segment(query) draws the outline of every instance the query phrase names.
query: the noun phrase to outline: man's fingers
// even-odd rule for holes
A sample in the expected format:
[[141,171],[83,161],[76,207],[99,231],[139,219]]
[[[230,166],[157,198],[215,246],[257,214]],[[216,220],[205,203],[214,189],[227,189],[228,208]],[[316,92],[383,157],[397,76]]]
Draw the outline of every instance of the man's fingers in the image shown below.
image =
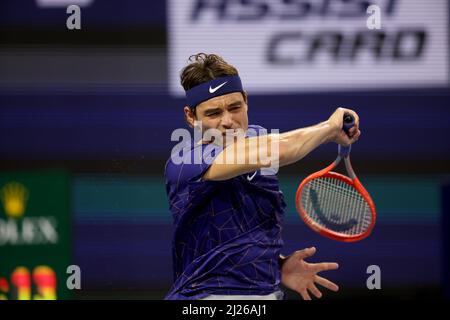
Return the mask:
[[315,254],[316,250],[316,248],[315,247],[311,247],[302,250],[296,251],[295,254],[298,259],[305,259],[309,257],[310,257]]
[[361,134],[361,132],[359,129],[358,131],[352,138],[353,142],[356,142],[359,138]]
[[325,262],[321,263],[317,263],[313,264],[314,270],[317,272],[325,271],[330,270],[335,270],[339,268],[339,266],[337,263],[331,262]]
[[351,114],[354,118],[354,126],[349,129],[348,133],[343,130],[342,129],[342,123],[340,128],[341,128],[340,132],[337,137],[334,141],[335,142],[344,146],[348,146],[357,141],[359,137],[360,133],[359,126],[359,117],[356,112],[350,109],[342,108],[338,108],[338,111],[332,114],[339,118],[339,122],[341,118],[346,113]]
[[340,114],[345,114],[347,113],[353,116],[355,123],[355,124],[359,124],[359,117],[357,113],[353,110],[346,108],[341,108],[341,112],[343,112]]
[[302,295],[303,300],[312,300],[308,293],[306,289],[302,289],[300,292],[301,297]]
[[324,287],[332,291],[333,291],[337,292],[339,289],[339,287],[334,283],[322,277],[316,275],[315,280],[315,282]]
[[350,136],[352,136],[356,134],[360,130],[359,125],[356,124],[348,130],[349,137]]
[[358,114],[354,111],[349,109],[347,109],[347,113],[348,111],[354,118],[354,120],[357,127],[359,124],[359,118]]
[[345,134],[343,134],[343,139],[347,141],[345,141],[347,145],[351,144],[357,141],[359,138],[361,134],[361,131],[358,129],[354,129],[358,131],[349,131],[349,135]]
[[311,293],[317,298],[320,299],[322,296],[322,294],[314,284],[311,284],[308,288]]

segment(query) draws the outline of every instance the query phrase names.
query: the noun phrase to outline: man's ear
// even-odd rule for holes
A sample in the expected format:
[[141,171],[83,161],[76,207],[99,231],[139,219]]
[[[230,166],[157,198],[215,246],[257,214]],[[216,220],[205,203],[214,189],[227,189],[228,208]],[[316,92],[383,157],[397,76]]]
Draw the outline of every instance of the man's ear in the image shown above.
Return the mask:
[[243,91],[241,92],[245,103],[247,107],[247,112],[248,110],[248,95],[246,91]]
[[185,114],[185,117],[186,121],[191,128],[195,127],[194,126],[194,122],[196,119],[195,115],[191,108],[187,106],[185,106],[183,110]]
[[241,92],[245,103],[248,104],[248,95],[246,91],[245,90]]

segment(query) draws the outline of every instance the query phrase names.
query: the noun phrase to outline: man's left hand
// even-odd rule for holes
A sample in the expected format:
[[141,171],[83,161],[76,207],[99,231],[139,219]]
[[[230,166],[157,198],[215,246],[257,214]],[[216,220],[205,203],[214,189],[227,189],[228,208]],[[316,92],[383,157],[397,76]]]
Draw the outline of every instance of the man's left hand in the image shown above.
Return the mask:
[[281,268],[281,281],[283,285],[290,289],[295,291],[301,295],[304,300],[311,300],[309,293],[310,291],[316,298],[321,298],[322,294],[316,286],[318,284],[328,289],[336,292],[340,289],[336,284],[318,275],[319,272],[338,269],[338,264],[329,262],[319,263],[309,263],[304,260],[315,254],[316,248],[312,247],[297,251],[284,259]]

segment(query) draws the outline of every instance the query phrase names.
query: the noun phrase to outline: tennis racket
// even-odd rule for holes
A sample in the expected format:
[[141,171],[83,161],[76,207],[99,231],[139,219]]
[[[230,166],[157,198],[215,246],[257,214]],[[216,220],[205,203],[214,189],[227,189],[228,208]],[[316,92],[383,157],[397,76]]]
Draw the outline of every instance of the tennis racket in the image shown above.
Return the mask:
[[[370,196],[357,177],[352,167],[350,160],[351,145],[347,146],[338,145],[338,157],[332,164],[321,170],[306,177],[299,186],[296,193],[296,208],[303,221],[313,230],[324,236],[337,241],[352,242],[359,241],[369,236],[375,224],[376,218],[376,211],[374,203]],[[353,115],[345,114],[344,119],[343,129],[347,134],[354,125]],[[348,176],[341,174],[332,171],[343,158]]]

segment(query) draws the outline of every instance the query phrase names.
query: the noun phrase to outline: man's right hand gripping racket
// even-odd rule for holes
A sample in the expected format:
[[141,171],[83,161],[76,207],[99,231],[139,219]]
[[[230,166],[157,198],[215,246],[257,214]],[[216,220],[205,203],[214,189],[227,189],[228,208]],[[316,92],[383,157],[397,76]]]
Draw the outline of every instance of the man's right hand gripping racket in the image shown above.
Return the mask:
[[[315,231],[322,235],[337,241],[352,242],[358,241],[367,237],[371,232],[375,224],[376,218],[376,212],[374,203],[369,194],[360,182],[353,170],[350,160],[350,156],[351,146],[346,146],[338,145],[338,155],[335,161],[327,167],[317,172],[310,175],[302,181],[297,190],[296,195],[296,207],[300,216],[306,224]],[[343,129],[346,133],[354,126],[354,120],[353,116],[345,113]],[[348,175],[348,177],[344,175],[331,171],[338,165],[343,158]]]

